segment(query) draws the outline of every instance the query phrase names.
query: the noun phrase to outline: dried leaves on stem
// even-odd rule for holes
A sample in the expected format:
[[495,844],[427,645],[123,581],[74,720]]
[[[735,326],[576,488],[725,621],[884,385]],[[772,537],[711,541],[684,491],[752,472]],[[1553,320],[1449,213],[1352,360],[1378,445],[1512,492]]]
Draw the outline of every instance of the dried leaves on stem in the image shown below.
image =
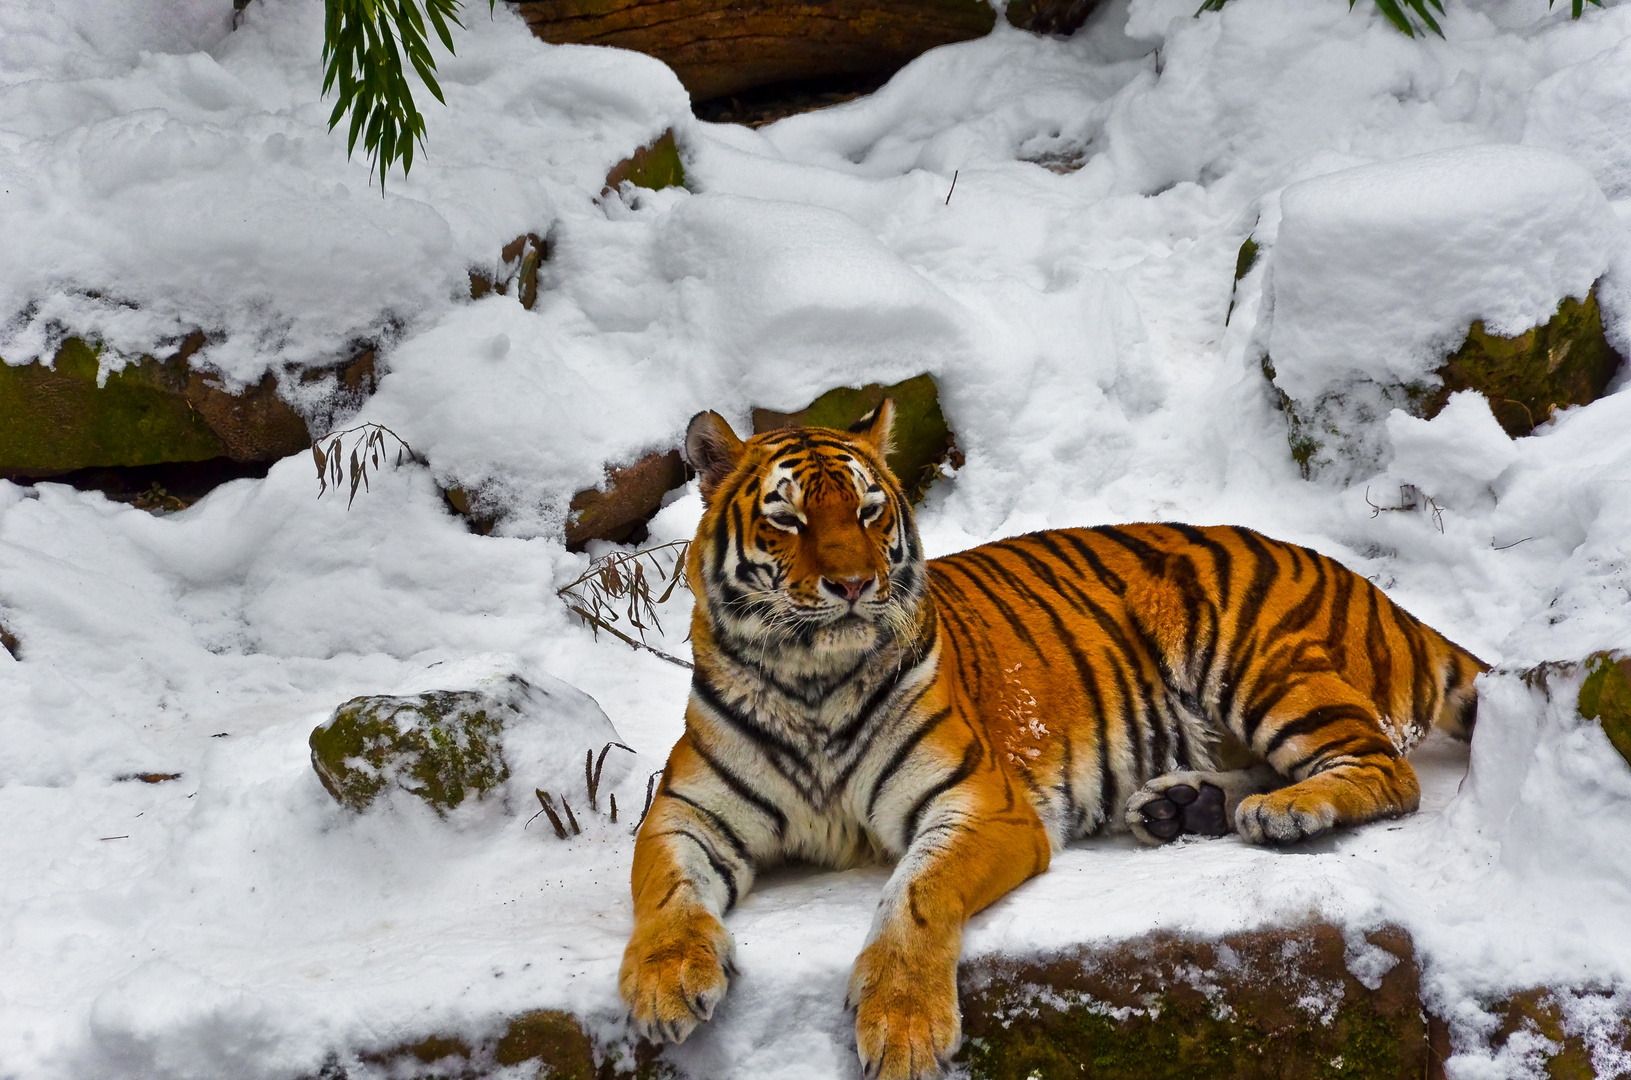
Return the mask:
[[684,585],[684,563],[689,541],[679,540],[632,552],[617,552],[595,560],[586,573],[557,591],[571,609],[598,634],[604,630],[637,650],[647,651],[675,665],[690,669],[693,664],[646,643],[647,630],[663,633],[656,609],[670,598],[677,587]]

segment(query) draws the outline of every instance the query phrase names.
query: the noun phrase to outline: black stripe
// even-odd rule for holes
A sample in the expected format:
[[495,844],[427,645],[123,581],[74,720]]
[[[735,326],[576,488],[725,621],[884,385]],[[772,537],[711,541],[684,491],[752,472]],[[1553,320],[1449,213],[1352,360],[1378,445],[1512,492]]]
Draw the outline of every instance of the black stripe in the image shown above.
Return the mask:
[[931,803],[941,795],[960,784],[974,773],[982,756],[980,746],[973,741],[966,748],[961,762],[951,774],[922,794],[912,808],[907,818],[903,835],[903,849],[909,848],[916,835],[922,815]]
[[1100,583],[1118,596],[1124,596],[1127,588],[1125,580],[1107,566],[1094,549],[1073,530],[1037,534],[1050,549],[1055,551],[1067,565],[1073,565],[1063,552],[1055,550],[1051,543],[1052,538],[1062,539],[1071,546],[1086,564]]
[[905,738],[878,775],[868,799],[865,815],[866,821],[871,824],[875,806],[885,787],[909,756],[929,733],[952,714],[951,707],[946,707],[927,717],[910,735]]
[[1317,707],[1307,713],[1280,726],[1269,739],[1261,753],[1263,757],[1268,758],[1290,739],[1313,733],[1327,726],[1345,721],[1355,721],[1374,727],[1377,719],[1369,712],[1355,704],[1339,703]]
[[710,865],[728,889],[727,911],[733,909],[737,901],[738,891],[734,876],[729,867],[725,865],[714,850],[699,837],[685,829],[675,829],[656,834],[660,836],[682,836],[693,841],[703,852]]
[[753,742],[775,762],[778,754],[794,761],[802,757],[801,751],[758,722],[750,715],[742,712],[727,704],[712,685],[698,672],[692,680],[692,692],[726,723]]
[[692,807],[706,817],[709,824],[724,837],[738,857],[744,862],[751,862],[746,846],[738,835],[726,822],[722,817],[699,802],[675,790],[668,786],[664,794]]
[[714,771],[730,790],[745,802],[764,814],[774,822],[778,838],[785,838],[788,821],[785,813],[768,798],[760,794],[710,753],[697,739],[692,738],[692,746],[700,758]]

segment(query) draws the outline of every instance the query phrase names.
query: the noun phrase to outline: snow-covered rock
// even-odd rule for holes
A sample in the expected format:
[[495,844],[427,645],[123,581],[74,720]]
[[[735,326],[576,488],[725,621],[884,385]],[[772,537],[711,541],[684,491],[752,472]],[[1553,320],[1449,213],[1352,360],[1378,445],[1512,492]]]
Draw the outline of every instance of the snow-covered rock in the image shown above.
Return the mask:
[[[361,696],[344,703],[311,733],[312,766],[328,792],[341,804],[360,813],[392,789],[412,794],[442,814],[496,794],[505,809],[513,813],[530,801],[535,790],[579,798],[580,807],[586,807],[585,756],[620,742],[618,733],[593,698],[559,679],[535,674],[525,679],[508,665],[495,666],[492,657],[437,665],[414,682],[421,688],[408,694]],[[611,788],[629,769],[621,754],[601,776]]]

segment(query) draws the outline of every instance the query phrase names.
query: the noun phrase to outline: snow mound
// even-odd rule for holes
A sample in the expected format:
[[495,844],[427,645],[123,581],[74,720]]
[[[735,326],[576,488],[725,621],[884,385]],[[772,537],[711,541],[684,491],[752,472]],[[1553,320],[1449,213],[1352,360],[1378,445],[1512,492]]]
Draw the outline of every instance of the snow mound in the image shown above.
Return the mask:
[[1393,410],[1385,424],[1394,449],[1393,472],[1412,478],[1408,482],[1459,509],[1467,509],[1488,491],[1489,486],[1519,455],[1513,441],[1499,425],[1485,397],[1476,391],[1464,391],[1451,395],[1443,410],[1431,420],[1418,419],[1401,410]]
[[[749,393],[762,403],[801,407],[814,387],[788,389],[784,371],[825,364],[827,378],[865,384],[885,365],[943,363],[945,351],[958,345],[960,313],[950,299],[854,219],[829,209],[738,196],[708,195],[679,203],[662,228],[659,257],[668,276],[679,283],[680,307],[699,330],[707,327],[721,356],[747,380]],[[831,358],[843,357],[844,369],[833,369]]]
[[1274,308],[1267,342],[1279,386],[1295,400],[1312,401],[1326,388],[1359,377],[1390,385],[1422,381],[1460,341],[1473,321],[1482,319],[1493,333],[1511,336],[1548,320],[1563,297],[1583,298],[1623,244],[1622,228],[1591,173],[1569,158],[1545,149],[1511,144],[1453,148],[1340,171],[1289,185],[1280,196],[1281,218],[1269,265]]
[[[389,342],[468,296],[467,268],[491,265],[503,244],[524,233],[545,234],[561,214],[588,213],[610,166],[669,127],[689,122],[688,97],[668,68],[646,56],[617,50],[547,46],[531,37],[511,9],[468,14],[455,57],[434,45],[447,109],[420,91],[427,138],[408,176],[395,169],[383,194],[361,147],[348,158],[344,128],[327,129],[332,100],[321,97],[324,6],[296,0],[264,0],[247,8],[235,33],[219,6],[168,0],[139,31],[114,14],[106,21],[78,12],[83,24],[106,23],[92,35],[27,11],[0,13],[0,236],[0,356],[13,365],[51,356],[63,336],[76,333],[107,344],[116,365],[202,328],[212,339],[192,364],[216,369],[235,382],[255,382],[267,368],[317,366],[344,360],[358,341]],[[124,39],[122,48],[77,61],[88,37]],[[460,114],[486,117],[479,126],[461,122]]]

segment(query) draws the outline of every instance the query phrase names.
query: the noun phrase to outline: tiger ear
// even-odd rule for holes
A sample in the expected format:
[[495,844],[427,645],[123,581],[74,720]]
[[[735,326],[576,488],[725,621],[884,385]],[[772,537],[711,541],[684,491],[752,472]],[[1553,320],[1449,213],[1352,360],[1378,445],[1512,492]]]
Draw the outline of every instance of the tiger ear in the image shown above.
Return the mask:
[[880,458],[886,458],[894,452],[893,429],[896,413],[896,406],[892,399],[886,397],[879,405],[849,427],[848,431],[875,451]]
[[693,417],[688,426],[685,441],[685,454],[688,462],[698,475],[704,502],[710,501],[715,491],[741,459],[744,445],[721,415],[711,411],[703,411]]

